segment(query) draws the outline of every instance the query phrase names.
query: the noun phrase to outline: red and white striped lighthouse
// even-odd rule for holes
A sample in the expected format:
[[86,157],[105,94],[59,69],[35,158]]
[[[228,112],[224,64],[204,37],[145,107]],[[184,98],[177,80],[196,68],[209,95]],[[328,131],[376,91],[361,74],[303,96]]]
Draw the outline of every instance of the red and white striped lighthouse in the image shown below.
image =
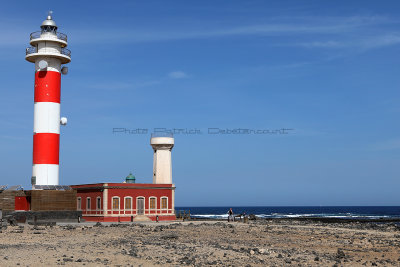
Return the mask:
[[65,125],[67,121],[66,118],[60,118],[61,73],[66,74],[68,70],[67,67],[62,67],[62,64],[68,64],[71,60],[71,52],[66,48],[67,44],[67,35],[57,32],[57,26],[50,13],[47,18],[40,27],[41,31],[31,33],[30,38],[30,47],[26,49],[26,60],[35,64],[34,105],[34,122],[33,145],[33,160],[32,185],[59,185],[59,154],[60,124]]

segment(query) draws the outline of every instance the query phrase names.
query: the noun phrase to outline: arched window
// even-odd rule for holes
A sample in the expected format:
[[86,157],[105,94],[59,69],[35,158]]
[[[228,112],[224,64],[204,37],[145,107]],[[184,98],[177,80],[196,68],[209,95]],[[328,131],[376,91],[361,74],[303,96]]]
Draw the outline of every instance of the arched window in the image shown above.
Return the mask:
[[91,198],[89,197],[87,197],[87,201],[86,210],[90,210],[91,208]]
[[97,210],[101,210],[101,197],[97,197],[96,200],[96,208]]
[[125,198],[124,204],[125,204],[124,206],[125,210],[132,210],[132,197],[125,197],[124,200]]
[[149,209],[151,210],[155,210],[157,207],[156,197],[150,197],[149,200]]
[[115,210],[119,210],[120,208],[120,198],[118,197],[113,197],[112,200],[112,209]]
[[161,209],[168,209],[168,197],[161,197]]

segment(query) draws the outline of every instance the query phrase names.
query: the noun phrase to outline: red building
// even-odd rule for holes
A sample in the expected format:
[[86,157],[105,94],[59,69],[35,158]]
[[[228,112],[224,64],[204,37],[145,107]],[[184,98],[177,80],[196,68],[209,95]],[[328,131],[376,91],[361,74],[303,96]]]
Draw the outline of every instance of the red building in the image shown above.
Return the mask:
[[77,209],[82,211],[82,218],[88,221],[112,222],[125,221],[124,222],[148,218],[154,221],[158,219],[160,220],[175,220],[174,198],[175,186],[172,184],[147,184],[125,183],[99,183],[93,184],[72,185],[71,187],[77,191]]

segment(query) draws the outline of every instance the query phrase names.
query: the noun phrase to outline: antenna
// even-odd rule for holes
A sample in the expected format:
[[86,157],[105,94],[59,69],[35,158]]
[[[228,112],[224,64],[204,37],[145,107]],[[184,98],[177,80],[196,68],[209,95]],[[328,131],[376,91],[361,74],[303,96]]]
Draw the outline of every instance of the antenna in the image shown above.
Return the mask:
[[68,73],[68,67],[64,66],[61,68],[61,73],[65,75]]
[[47,19],[49,20],[53,19],[52,18],[53,11],[49,10],[51,11],[48,11],[48,15]]

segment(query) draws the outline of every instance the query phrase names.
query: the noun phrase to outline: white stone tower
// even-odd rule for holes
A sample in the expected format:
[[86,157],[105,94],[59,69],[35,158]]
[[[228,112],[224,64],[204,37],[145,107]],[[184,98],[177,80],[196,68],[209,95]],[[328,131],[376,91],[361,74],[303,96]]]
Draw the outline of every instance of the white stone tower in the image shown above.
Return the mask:
[[154,151],[153,172],[153,184],[172,184],[172,170],[171,151],[174,145],[174,139],[172,135],[168,136],[159,136],[153,134],[151,138],[151,145]]

